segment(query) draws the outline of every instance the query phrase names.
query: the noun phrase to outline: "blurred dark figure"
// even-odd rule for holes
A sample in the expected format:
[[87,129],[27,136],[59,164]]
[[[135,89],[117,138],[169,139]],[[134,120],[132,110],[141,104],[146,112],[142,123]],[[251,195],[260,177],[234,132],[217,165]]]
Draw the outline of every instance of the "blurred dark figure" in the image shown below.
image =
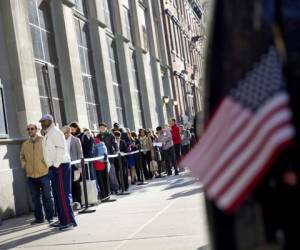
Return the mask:
[[205,120],[207,121],[224,96],[230,92],[260,60],[261,56],[266,53],[269,46],[274,45],[279,52],[284,64],[284,73],[288,92],[290,96],[290,106],[293,113],[293,120],[296,130],[296,137],[295,144],[283,152],[273,162],[272,166],[251,195],[246,200],[238,210],[231,214],[226,213],[218,208],[214,203],[208,200],[207,205],[213,250],[243,250],[262,249],[269,250],[273,249],[296,250],[300,249],[300,242],[298,236],[300,221],[300,197],[299,172],[300,162],[299,158],[300,98],[300,1],[283,0],[232,1],[216,0],[213,16],[211,35],[208,53],[206,80]]

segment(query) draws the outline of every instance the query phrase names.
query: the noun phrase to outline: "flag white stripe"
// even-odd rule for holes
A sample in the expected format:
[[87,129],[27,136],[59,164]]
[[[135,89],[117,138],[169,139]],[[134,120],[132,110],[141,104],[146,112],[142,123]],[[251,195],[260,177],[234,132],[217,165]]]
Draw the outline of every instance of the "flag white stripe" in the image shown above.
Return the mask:
[[230,123],[228,124],[222,124],[220,130],[224,131],[223,132],[223,138],[220,138],[218,142],[213,143],[218,145],[214,146],[214,147],[218,147],[216,146],[219,145],[219,149],[223,149],[222,150],[217,152],[219,154],[217,154],[212,155],[215,157],[210,157],[211,161],[208,161],[206,157],[201,158],[201,164],[208,166],[211,166],[208,168],[212,168],[216,160],[219,158],[214,156],[220,156],[224,151],[230,144],[232,141],[233,136],[238,132],[241,127],[242,124],[248,120],[253,115],[249,110],[245,109],[243,110],[240,106],[235,104],[235,106],[239,106],[240,111],[238,116],[233,119],[230,119]]
[[268,103],[265,107],[260,110],[258,114],[254,116],[247,127],[239,134],[237,136],[227,148],[224,148],[224,152],[218,158],[218,160],[214,166],[208,166],[207,169],[205,179],[202,180],[206,183],[208,183],[212,177],[216,175],[220,170],[225,162],[232,157],[247,139],[253,132],[256,127],[258,126],[268,113],[285,103],[287,102],[286,97],[288,96],[284,95],[279,95],[275,97],[274,96],[273,100]]
[[196,156],[203,153],[201,152],[204,151],[212,145],[208,144],[211,142],[211,138],[215,138],[220,132],[217,128],[222,121],[227,115],[230,110],[231,104],[228,99],[229,98],[226,98],[221,105],[212,120],[209,126],[203,135],[201,139],[197,145],[192,149],[189,155],[189,157],[184,158],[181,163],[183,166],[187,166],[188,167],[194,163],[195,161],[193,157],[194,156]]
[[[230,125],[228,126],[222,126],[222,131],[227,131],[224,136],[223,135],[224,139],[222,142],[218,143],[223,151],[227,148],[231,141],[229,141],[240,128],[243,123],[244,123],[251,117],[252,113],[248,110],[244,109],[236,119],[232,120]],[[197,174],[200,174],[197,176],[201,176],[205,177],[207,175],[211,168],[213,168],[218,160],[218,157],[212,156],[210,156],[210,161],[206,160],[206,158],[202,155],[198,155],[199,162],[201,162],[202,168],[196,167],[195,165],[193,170],[195,170]],[[224,152],[219,152],[218,156],[223,154],[222,153]],[[238,106],[240,106],[236,104],[232,105]]]
[[[252,156],[255,151],[259,146],[263,142],[270,131],[275,128],[279,124],[283,122],[291,120],[291,112],[287,109],[285,109],[280,112],[273,115],[266,123],[261,126],[259,131],[255,138],[251,138],[251,140],[248,144],[243,150],[235,159],[226,169],[226,170],[222,172],[222,175],[219,175],[214,181],[214,185],[209,190],[209,197],[213,197],[219,193],[223,188],[227,186],[228,183],[231,179],[243,166],[248,159]],[[205,181],[203,184],[206,185]]]
[[218,206],[223,209],[228,209],[240,196],[248,187],[251,182],[256,176],[260,174],[261,171],[272,155],[275,150],[281,145],[286,142],[292,139],[296,131],[289,125],[286,126],[279,129],[281,131],[276,131],[267,144],[255,160],[243,173],[236,181],[232,187],[217,201]]
[[[224,132],[224,131],[228,131],[232,125],[233,122],[243,110],[241,106],[239,105],[235,105],[231,102],[230,108],[228,111],[226,118],[221,121],[222,127],[222,129],[217,129],[217,131],[219,131],[215,140],[211,139],[208,144],[209,148],[201,154],[201,152],[198,152],[197,156],[197,160],[201,161],[201,163],[206,162],[207,165],[211,165],[215,159],[214,155],[217,155],[221,153],[230,133],[231,132],[225,133]],[[214,144],[217,139],[218,143],[219,144]]]

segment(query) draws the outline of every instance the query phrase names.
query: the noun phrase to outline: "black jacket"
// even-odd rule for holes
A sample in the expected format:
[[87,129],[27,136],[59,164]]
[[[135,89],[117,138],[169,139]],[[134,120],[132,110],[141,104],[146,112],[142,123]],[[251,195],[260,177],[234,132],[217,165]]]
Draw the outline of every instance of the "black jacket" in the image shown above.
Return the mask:
[[84,158],[91,158],[93,157],[94,147],[95,143],[93,138],[83,133],[80,134],[76,136],[81,140],[81,142],[83,153]]
[[100,141],[104,142],[107,148],[108,154],[112,155],[115,154],[119,151],[119,148],[116,142],[115,136],[111,133],[107,132],[109,133],[101,133],[97,135],[100,139]]

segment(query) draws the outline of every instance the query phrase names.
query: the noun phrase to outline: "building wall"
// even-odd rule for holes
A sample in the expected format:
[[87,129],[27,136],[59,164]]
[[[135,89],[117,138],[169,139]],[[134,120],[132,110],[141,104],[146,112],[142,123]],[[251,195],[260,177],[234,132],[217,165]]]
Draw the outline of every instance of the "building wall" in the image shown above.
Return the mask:
[[[53,100],[58,104],[54,108],[54,114],[60,114],[59,125],[61,126],[72,121],[78,121],[82,126],[97,129],[98,122],[104,121],[110,126],[117,121],[135,131],[141,127],[154,128],[159,125],[164,125],[175,114],[174,97],[175,90],[173,81],[175,64],[170,60],[167,39],[168,35],[164,26],[165,13],[160,1],[140,0],[122,0],[118,1],[104,0],[50,0],[43,2],[43,0],[0,0],[0,90],[4,92],[5,115],[5,123],[0,116],[0,127],[6,125],[8,130],[0,134],[0,216],[4,218],[28,212],[32,208],[24,172],[20,166],[19,155],[21,145],[26,138],[26,124],[38,121],[44,110],[48,108],[49,93],[44,89],[47,85],[42,70],[44,65],[48,66],[51,93],[53,91]],[[164,97],[168,97],[171,102],[163,104]],[[180,70],[185,64],[177,59]],[[41,52],[37,44],[37,39],[41,39]],[[31,11],[36,8],[37,16]],[[86,9],[80,4],[86,2]]]
[[173,99],[175,102],[176,115],[179,120],[184,123],[191,122],[195,114],[196,113],[201,111],[200,89],[201,79],[203,78],[202,74],[203,60],[204,56],[203,45],[206,38],[203,20],[202,15],[201,17],[203,3],[198,0],[185,0],[181,1],[173,0],[168,0],[166,1],[160,1],[162,12],[166,37],[167,49],[171,70],[171,75],[173,91]]

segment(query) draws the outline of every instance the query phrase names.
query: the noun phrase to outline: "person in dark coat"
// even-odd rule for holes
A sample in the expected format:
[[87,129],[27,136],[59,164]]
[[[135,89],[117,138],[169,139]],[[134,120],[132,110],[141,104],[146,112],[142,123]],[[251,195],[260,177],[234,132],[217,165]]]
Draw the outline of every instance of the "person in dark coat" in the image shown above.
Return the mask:
[[[100,141],[104,142],[107,148],[108,155],[114,155],[118,153],[119,152],[119,148],[114,135],[108,131],[107,125],[104,123],[100,123],[99,126],[100,133],[96,136],[100,139]],[[109,161],[109,177],[110,185],[112,193],[118,194],[119,186],[118,180],[116,176],[115,166],[114,162],[114,158],[110,158]]]
[[[128,190],[129,186],[128,177],[128,173],[127,158],[124,156],[121,161],[122,166],[119,166],[119,162],[117,158],[115,161],[115,167],[117,175],[118,180],[120,184],[122,184],[121,175],[123,175],[124,185],[124,189],[127,190]],[[128,151],[127,145],[125,141],[121,139],[121,132],[119,131],[115,131],[114,134],[116,139],[117,145],[118,143],[119,151],[122,153],[127,153]]]
[[[142,160],[140,160],[140,156],[139,154],[135,154],[135,155],[136,171],[137,178],[139,182],[143,181],[144,175],[143,177],[142,166]],[[134,131],[132,132],[131,133],[132,141],[131,145],[132,151],[133,151],[137,150],[141,148],[141,143],[139,139],[138,140],[138,136]]]
[[126,146],[128,146],[131,142],[127,132],[126,133],[125,129],[121,128],[120,124],[117,122],[113,124],[112,133],[114,134],[115,131],[119,131],[121,134],[121,140],[125,142]]
[[73,122],[69,125],[71,128],[71,134],[74,136],[78,137],[80,140],[82,145],[83,153],[84,158],[92,158],[93,156],[93,148],[95,143],[93,137],[88,133],[84,133],[81,128],[79,124],[77,122]]
[[[69,126],[71,127],[71,133],[74,137],[75,136],[80,139],[82,147],[83,155],[84,158],[93,158],[93,155],[95,143],[94,139],[91,133],[87,129],[85,132],[81,129],[80,125],[76,122],[72,122]],[[87,179],[95,180],[96,178],[96,173],[92,163],[88,164],[89,170],[89,175],[87,170],[86,172]],[[97,186],[98,191],[99,190],[99,186]]]

